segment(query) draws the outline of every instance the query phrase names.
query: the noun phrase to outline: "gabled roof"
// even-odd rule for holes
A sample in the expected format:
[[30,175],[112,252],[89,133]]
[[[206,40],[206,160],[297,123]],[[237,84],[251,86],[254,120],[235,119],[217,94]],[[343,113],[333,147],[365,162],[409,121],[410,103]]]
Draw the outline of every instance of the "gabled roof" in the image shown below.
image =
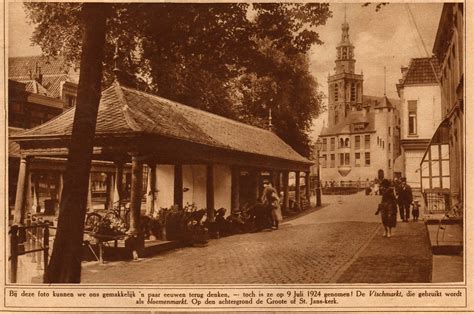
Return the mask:
[[[20,157],[20,146],[14,141],[9,139],[8,144],[8,156],[11,157]],[[13,136],[25,130],[25,129],[14,127],[8,127],[9,136]]]
[[[61,98],[61,83],[67,81],[75,82],[71,75],[71,69],[62,57],[52,58],[54,57],[32,56],[27,57],[13,57],[8,60],[9,79],[20,82],[25,83],[27,87],[28,92],[40,94],[55,98]],[[42,76],[41,80],[37,79],[40,72]]]
[[440,70],[438,61],[436,57],[430,58],[415,58],[411,59],[408,69],[404,76],[400,82],[400,85],[428,84],[438,84],[437,76]]
[[[302,163],[310,164],[311,162],[296,152],[273,132],[229,119],[150,94],[133,89],[125,87],[115,82],[109,87],[103,91],[99,107],[96,129],[96,135],[105,136],[109,134],[116,136],[122,134],[144,134],[177,139],[227,150],[266,156]],[[17,140],[38,139],[52,137],[70,136],[74,117],[74,107],[44,124],[43,124],[13,137]]]

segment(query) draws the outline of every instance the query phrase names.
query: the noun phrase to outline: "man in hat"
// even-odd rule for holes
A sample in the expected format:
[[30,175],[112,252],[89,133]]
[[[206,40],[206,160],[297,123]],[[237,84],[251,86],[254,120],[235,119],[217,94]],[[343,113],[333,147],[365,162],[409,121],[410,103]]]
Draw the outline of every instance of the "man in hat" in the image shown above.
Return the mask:
[[406,183],[406,179],[407,178],[403,177],[400,180],[400,184],[397,192],[398,196],[398,201],[401,220],[407,223],[410,217],[410,206],[413,200],[412,190],[410,186]]

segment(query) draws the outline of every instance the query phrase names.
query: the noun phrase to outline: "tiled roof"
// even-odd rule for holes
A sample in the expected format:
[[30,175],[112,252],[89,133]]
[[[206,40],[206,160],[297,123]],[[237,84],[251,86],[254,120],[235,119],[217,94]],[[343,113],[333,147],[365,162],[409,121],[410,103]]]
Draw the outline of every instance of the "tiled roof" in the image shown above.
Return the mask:
[[[374,126],[376,113],[372,109],[369,113],[365,114],[361,111],[351,111],[345,121],[338,124],[323,128],[321,132],[321,136],[338,134],[345,133],[352,133],[353,131],[351,125],[355,124],[364,123],[366,126],[363,132],[370,132],[375,131]],[[399,100],[390,98],[383,96],[381,97],[377,96],[363,95],[363,106],[373,108],[371,109],[389,107],[394,108],[399,106]]]
[[[70,68],[62,57],[55,58],[51,58],[40,56],[33,56],[31,57],[17,57],[9,58],[8,64],[9,72],[8,74],[10,79],[21,82],[26,83],[28,92],[37,93],[44,95],[46,95],[43,90],[47,90],[47,96],[55,98],[61,98],[61,83],[65,81],[75,81],[70,74]],[[41,82],[34,78],[37,68],[41,68],[42,79]]]
[[[20,146],[14,141],[9,139],[8,144],[8,156],[11,157],[20,157]],[[19,133],[25,130],[25,129],[13,127],[8,127],[9,136],[11,136]]]
[[439,64],[436,57],[431,58],[415,58],[411,59],[410,64],[407,71],[402,79],[400,83],[403,85],[422,84],[438,84],[437,74],[439,73],[440,69]]
[[[122,86],[116,82],[113,85],[103,91],[99,107],[96,129],[96,135],[133,133],[155,135],[184,140],[191,142],[229,150],[267,156],[305,163],[311,162],[297,153],[273,132],[252,126],[203,111],[153,95]],[[74,116],[73,108],[44,124],[24,132],[15,138],[19,139],[24,138],[70,135]]]

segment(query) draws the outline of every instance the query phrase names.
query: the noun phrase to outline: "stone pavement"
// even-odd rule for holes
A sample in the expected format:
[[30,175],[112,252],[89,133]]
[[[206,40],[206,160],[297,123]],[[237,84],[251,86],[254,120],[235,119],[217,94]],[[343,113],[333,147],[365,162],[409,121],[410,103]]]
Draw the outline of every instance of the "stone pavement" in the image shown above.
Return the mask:
[[[282,224],[279,230],[248,234],[236,235],[211,241],[207,247],[193,247],[177,249],[149,258],[136,261],[118,262],[111,262],[104,264],[88,263],[83,266],[82,283],[137,283],[160,284],[246,284],[269,283],[280,284],[303,283],[359,282],[430,282],[431,256],[421,228],[422,223],[399,224],[394,238],[388,239],[381,237],[382,231],[379,216],[374,215],[380,196],[367,196],[360,193],[352,196],[324,196],[323,203],[330,203],[330,205]],[[410,244],[406,246],[400,245],[406,240]],[[413,266],[410,262],[417,262],[417,267]],[[414,275],[416,271],[421,271],[421,275]]]

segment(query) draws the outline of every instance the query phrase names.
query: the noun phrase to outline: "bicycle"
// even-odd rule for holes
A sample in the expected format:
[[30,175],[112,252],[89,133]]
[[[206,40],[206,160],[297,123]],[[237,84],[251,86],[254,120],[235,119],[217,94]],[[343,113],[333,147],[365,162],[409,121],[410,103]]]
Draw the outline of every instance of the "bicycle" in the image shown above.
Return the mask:
[[124,222],[128,230],[130,226],[130,203],[126,200],[121,200],[113,203],[112,209],[107,210],[103,209],[92,212],[86,213],[84,230],[87,232],[96,233],[99,231],[100,225],[104,219],[111,220],[118,219]]

